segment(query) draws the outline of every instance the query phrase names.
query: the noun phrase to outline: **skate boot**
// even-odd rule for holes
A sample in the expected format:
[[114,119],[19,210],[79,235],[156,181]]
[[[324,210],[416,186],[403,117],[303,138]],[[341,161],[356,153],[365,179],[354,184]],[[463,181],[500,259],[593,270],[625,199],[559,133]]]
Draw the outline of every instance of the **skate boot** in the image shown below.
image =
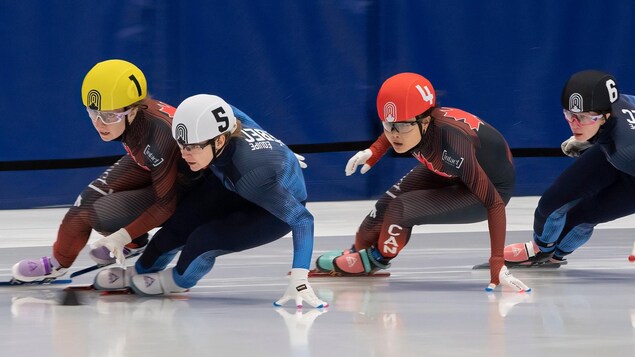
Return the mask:
[[[133,257],[142,253],[146,246],[149,241],[149,237],[148,233],[147,233],[135,239],[124,247],[124,254],[125,258]],[[105,266],[110,265],[115,263],[115,258],[110,256],[110,251],[104,246],[98,248],[92,249],[89,253],[90,258],[99,265]]]
[[504,250],[505,264],[509,268],[517,268],[524,267],[529,268],[533,267],[552,268],[557,268],[568,263],[565,259],[553,256],[553,252],[542,252],[533,240],[528,242],[511,244],[506,246]]
[[140,274],[132,276],[130,286],[135,293],[144,296],[153,296],[174,293],[186,292],[189,289],[178,286],[174,280],[173,275],[173,268],[168,268],[168,269],[160,271],[156,273]]
[[342,255],[350,254],[355,252],[355,248],[353,244],[350,249],[342,251],[329,251],[320,256],[316,260],[316,270],[327,273],[334,271],[333,260],[338,257]]
[[120,267],[115,267],[101,270],[95,277],[93,285],[96,290],[103,290],[108,291],[124,289],[130,287],[131,277],[136,275],[134,266],[131,266],[124,269]]
[[12,274],[15,280],[23,282],[30,282],[51,281],[65,274],[68,269],[60,266],[56,259],[53,257],[47,257],[45,256],[38,260],[23,260],[15,264],[12,268]]
[[369,275],[374,273],[381,269],[386,269],[390,267],[390,265],[373,247],[359,251],[341,255],[333,259],[332,263],[335,272],[339,273],[342,276],[350,276]]

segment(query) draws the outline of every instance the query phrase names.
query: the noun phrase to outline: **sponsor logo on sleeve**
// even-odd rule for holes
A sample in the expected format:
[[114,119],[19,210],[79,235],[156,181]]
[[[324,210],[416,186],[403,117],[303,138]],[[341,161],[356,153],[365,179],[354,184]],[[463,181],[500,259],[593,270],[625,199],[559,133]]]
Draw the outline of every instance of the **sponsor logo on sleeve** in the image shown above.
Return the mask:
[[448,154],[447,150],[443,150],[442,157],[442,161],[443,161],[448,164],[457,168],[457,169],[461,167],[461,166],[464,161],[464,157],[456,158],[453,157]]
[[160,158],[155,155],[155,154],[151,152],[150,145],[147,145],[144,150],[144,154],[145,156],[149,161],[153,167],[156,167],[160,165],[164,160],[164,158]]

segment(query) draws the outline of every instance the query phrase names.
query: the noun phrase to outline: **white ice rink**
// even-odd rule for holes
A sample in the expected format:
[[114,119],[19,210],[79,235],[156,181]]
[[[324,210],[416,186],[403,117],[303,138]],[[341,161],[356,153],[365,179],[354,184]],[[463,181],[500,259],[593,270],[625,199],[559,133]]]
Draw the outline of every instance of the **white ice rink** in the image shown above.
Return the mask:
[[[252,250],[219,258],[213,271],[188,293],[158,298],[143,298],[133,295],[100,296],[97,292],[79,292],[80,306],[59,305],[64,285],[0,287],[0,356],[312,356],[317,357],[350,356],[533,356],[635,356],[635,265],[626,261],[635,240],[635,220],[629,217],[598,227],[589,243],[569,257],[569,264],[559,269],[525,270],[514,269],[512,273],[534,289],[530,294],[520,294],[498,288],[493,294],[484,291],[489,279],[488,271],[470,269],[489,258],[489,242],[486,224],[417,227],[409,244],[393,263],[390,278],[315,278],[310,281],[317,294],[332,305],[328,309],[318,310],[308,307],[298,312],[293,306],[277,309],[271,305],[286,289],[291,259],[291,240],[287,238]],[[20,259],[47,256],[66,208],[29,210],[0,211],[0,279],[9,280],[11,266]],[[358,224],[372,207],[373,201],[311,203],[307,205],[316,218],[315,257],[325,251],[349,247]],[[508,208],[508,243],[530,240],[535,197],[512,198]],[[91,265],[85,250],[70,272]],[[74,279],[73,284],[91,284],[94,273]]]

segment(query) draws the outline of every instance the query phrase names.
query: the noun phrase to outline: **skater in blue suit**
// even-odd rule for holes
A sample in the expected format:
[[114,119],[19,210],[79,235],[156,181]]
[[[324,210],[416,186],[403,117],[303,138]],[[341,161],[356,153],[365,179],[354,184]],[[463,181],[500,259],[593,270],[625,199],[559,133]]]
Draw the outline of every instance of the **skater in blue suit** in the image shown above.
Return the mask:
[[[327,303],[317,298],[307,279],[313,247],[313,217],[305,206],[307,195],[305,184],[299,161],[289,148],[262,128],[246,114],[216,96],[201,94],[186,99],[177,107],[172,127],[173,136],[180,148],[182,157],[193,171],[203,171],[207,181],[193,190],[177,207],[177,211],[155,235],[134,267],[105,269],[95,277],[95,287],[114,290],[128,285],[140,295],[159,295],[172,292],[182,292],[192,287],[211,270],[218,256],[257,247],[274,241],[291,232],[293,240],[293,259],[290,283],[282,298],[273,304],[280,306],[293,299],[299,307],[305,302],[314,307],[327,307]],[[175,267],[165,269],[179,250],[181,254]],[[123,248],[114,242],[109,247],[115,254]]]
[[596,225],[635,213],[635,200],[627,198],[635,196],[635,96],[619,93],[616,80],[611,74],[595,70],[586,70],[573,74],[564,86],[561,99],[564,115],[571,128],[573,136],[561,144],[563,151],[570,156],[578,157],[543,194],[535,211],[533,241],[509,245],[505,249],[506,266],[540,267],[545,266],[557,267],[566,263],[564,257],[570,254],[589,240]]

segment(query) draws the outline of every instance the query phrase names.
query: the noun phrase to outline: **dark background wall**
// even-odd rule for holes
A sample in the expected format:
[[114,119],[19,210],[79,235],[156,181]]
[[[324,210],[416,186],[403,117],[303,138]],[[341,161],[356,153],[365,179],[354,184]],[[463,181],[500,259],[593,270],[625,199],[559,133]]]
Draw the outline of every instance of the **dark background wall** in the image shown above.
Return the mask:
[[146,74],[151,95],[175,106],[190,95],[201,93],[218,94],[250,115],[271,133],[305,154],[309,168],[304,171],[311,201],[374,198],[417,163],[413,158],[385,157],[368,174],[344,177],[345,162],[364,141],[374,140],[381,132],[374,104],[377,89],[387,77],[402,71],[415,71],[429,78],[437,90],[439,104],[468,110],[494,125],[507,139],[515,154],[518,173],[517,195],[539,195],[571,160],[567,158],[543,156],[571,135],[559,107],[560,91],[565,80],[576,71],[592,67],[614,73],[623,92],[633,94],[635,47],[630,44],[635,33],[635,1],[458,1],[391,1],[373,0],[273,1],[269,0],[205,1],[136,0],[132,1],[93,0],[1,1],[0,6],[0,79],[0,208],[20,208],[70,204],[86,184],[106,168],[100,158],[125,154],[120,144],[101,142],[82,106],[80,92],[83,76],[96,62],[117,57],[136,63]]

